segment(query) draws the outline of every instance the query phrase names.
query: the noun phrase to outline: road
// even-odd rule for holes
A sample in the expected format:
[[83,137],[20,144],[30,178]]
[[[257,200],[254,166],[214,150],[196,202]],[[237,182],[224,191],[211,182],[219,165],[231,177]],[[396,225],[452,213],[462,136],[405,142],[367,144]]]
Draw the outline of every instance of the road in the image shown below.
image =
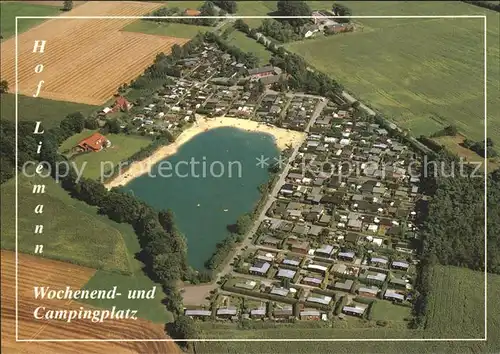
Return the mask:
[[347,93],[348,92],[343,91],[342,94],[342,95],[345,99],[351,103],[357,101],[360,103],[360,107],[364,110],[369,114],[373,116],[377,115],[375,114],[377,113],[362,103],[360,102],[354,97]]

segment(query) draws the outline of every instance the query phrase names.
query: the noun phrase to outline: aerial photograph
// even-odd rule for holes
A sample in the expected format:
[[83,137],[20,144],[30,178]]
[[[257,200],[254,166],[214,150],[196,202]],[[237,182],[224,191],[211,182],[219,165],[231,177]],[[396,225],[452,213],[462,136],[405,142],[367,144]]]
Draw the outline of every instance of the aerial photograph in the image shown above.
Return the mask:
[[145,1],[0,1],[0,117],[1,353],[274,354],[366,354],[500,353],[500,1]]

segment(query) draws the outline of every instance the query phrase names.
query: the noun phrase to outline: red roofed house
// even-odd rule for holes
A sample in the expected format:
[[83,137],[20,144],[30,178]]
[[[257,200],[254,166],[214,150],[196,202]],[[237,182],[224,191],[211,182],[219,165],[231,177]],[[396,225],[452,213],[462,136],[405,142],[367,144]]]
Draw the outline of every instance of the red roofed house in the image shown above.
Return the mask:
[[186,16],[198,16],[202,13],[198,10],[194,9],[186,9],[184,13],[185,13]]
[[99,133],[95,132],[97,133],[95,133],[79,142],[77,147],[84,151],[93,151],[95,152],[99,151],[104,147],[106,147],[110,145],[110,141],[105,137]]
[[129,110],[132,106],[132,104],[126,100],[123,96],[118,96],[115,101],[115,103],[112,109],[112,112],[125,111],[125,112]]

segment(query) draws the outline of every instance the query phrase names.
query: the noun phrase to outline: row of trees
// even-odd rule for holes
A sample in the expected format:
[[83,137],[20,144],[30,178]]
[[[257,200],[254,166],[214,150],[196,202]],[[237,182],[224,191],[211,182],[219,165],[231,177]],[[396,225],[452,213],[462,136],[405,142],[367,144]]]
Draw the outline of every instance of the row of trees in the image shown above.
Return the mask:
[[299,39],[300,39],[300,35],[296,33],[295,29],[287,22],[280,22],[273,19],[264,19],[261,25],[257,30],[265,35],[265,36],[270,37],[280,42],[284,43]]
[[497,152],[494,148],[494,144],[491,138],[488,138],[482,141],[474,141],[469,139],[465,139],[462,144],[463,144],[463,146],[477,153],[479,156],[484,157],[485,155],[489,158],[498,156]]
[[[180,8],[176,7],[163,7],[152,12],[149,16],[158,17],[156,18],[147,18],[146,20],[158,22],[180,23],[192,25],[209,26],[214,26],[218,20],[215,18],[203,18],[196,16],[180,18],[172,17],[170,16],[175,16],[182,15]],[[214,3],[210,1],[206,1],[200,8],[200,16],[219,16],[219,11],[215,8]]]

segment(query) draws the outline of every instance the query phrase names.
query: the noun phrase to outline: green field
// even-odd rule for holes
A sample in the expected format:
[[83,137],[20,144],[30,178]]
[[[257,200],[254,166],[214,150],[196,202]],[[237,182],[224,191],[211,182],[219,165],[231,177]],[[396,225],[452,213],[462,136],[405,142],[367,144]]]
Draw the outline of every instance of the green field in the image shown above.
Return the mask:
[[[433,269],[431,277],[431,289],[433,289],[429,300],[427,326],[426,330],[438,337],[478,338],[484,336],[484,274],[478,273],[465,268],[448,267],[438,266]],[[499,309],[498,303],[488,310]],[[492,276],[490,280],[496,279],[496,284],[498,285],[498,276],[494,277]],[[496,289],[496,298],[498,301],[498,287]],[[495,291],[489,294],[494,296]]]
[[255,54],[260,60],[260,65],[262,66],[268,64],[271,58],[272,54],[271,52],[267,50],[265,46],[259,43],[252,38],[250,38],[243,33],[237,30],[233,30],[229,35],[227,41],[228,43],[237,47],[243,51]]
[[[421,338],[482,338],[483,322],[484,274],[463,268],[438,266],[433,270],[432,283],[433,295],[429,303],[427,328],[420,330],[403,329],[389,322],[388,327],[381,327],[365,322],[357,320],[357,327],[351,322],[347,325],[341,321],[334,321],[334,328],[306,328],[302,326],[244,330],[237,329],[235,325],[200,323],[201,334],[205,338],[245,338],[249,339],[280,338],[307,338],[307,342],[297,342],[285,341],[277,343],[261,342],[204,342],[196,343],[196,354],[221,353],[295,353],[399,353],[496,353],[500,351],[500,338],[497,334],[500,330],[500,303],[498,299],[498,290],[500,286],[500,275],[490,275],[488,279],[488,342],[414,342],[351,342],[347,343],[323,342],[312,343],[314,339],[326,338],[400,338],[404,339]],[[377,301],[377,306],[383,301]]]
[[[237,11],[236,15],[242,16],[246,15],[253,16],[265,16],[272,12],[276,11],[276,1],[243,1],[241,2],[237,2]],[[244,21],[252,28],[256,28],[259,27],[263,19],[245,19]]]
[[[19,229],[18,244],[20,252],[33,253],[34,245],[39,243],[44,245],[44,255],[49,258],[63,260],[90,267],[127,272],[131,272],[124,236],[135,237],[133,229],[113,222],[106,217],[99,216],[95,208],[71,198],[52,178],[26,177],[19,174]],[[2,248],[15,249],[15,180],[11,179],[1,186],[1,212],[2,233],[1,244]],[[46,190],[44,194],[33,194],[33,184],[46,184]],[[34,234],[34,228],[36,224],[44,224],[43,234]],[[43,213],[38,215],[33,212],[34,208],[41,202],[44,206]]]
[[[19,175],[19,252],[32,253],[36,244],[44,244],[43,257],[65,261],[97,269],[99,269],[84,287],[90,289],[108,289],[115,285],[123,295],[112,301],[86,300],[81,301],[95,306],[109,308],[113,306],[122,309],[137,309],[139,317],[159,323],[172,321],[172,315],[161,302],[164,297],[160,286],[147,277],[142,270],[143,264],[134,257],[141,249],[133,228],[127,224],[119,224],[98,213],[97,208],[72,198],[52,178],[26,177]],[[11,179],[1,186],[1,221],[2,227],[1,248],[13,250],[15,246],[15,180]],[[151,300],[129,300],[126,296],[128,290],[142,289],[147,290],[157,285],[156,298]],[[45,194],[32,194],[32,187],[34,183],[46,184]],[[43,214],[37,216],[33,211],[36,205],[44,204]],[[43,233],[35,235],[33,231],[36,224],[44,224]]]
[[[20,121],[33,121],[37,120],[42,121],[43,126],[47,128],[51,128],[59,125],[60,121],[68,114],[76,112],[81,112],[85,115],[98,110],[98,107],[84,104],[29,97],[28,96],[18,95],[19,100],[18,115]],[[15,95],[10,93],[0,95],[0,103],[1,119],[15,121]],[[10,83],[12,92],[15,88],[14,83]]]
[[[78,155],[71,159],[80,169],[84,166],[84,171],[83,176],[87,178],[96,179],[100,178],[101,174],[101,162],[109,161],[116,165],[120,162],[125,160],[144,147],[151,143],[151,138],[134,135],[114,134],[106,134],[106,136],[111,142],[111,147],[98,152],[91,152]],[[83,132],[73,135],[61,144],[60,149],[61,152],[68,150],[77,145],[80,141],[94,133],[96,131],[84,130]]]
[[[37,5],[20,2],[6,2],[2,1],[0,4],[0,33],[4,40],[15,35],[15,16],[56,16],[61,12],[59,7],[41,5]],[[21,33],[40,23],[45,21],[45,19],[18,19],[18,33]],[[62,8],[62,1],[61,6]]]
[[138,20],[130,24],[123,28],[124,31],[145,33],[146,34],[158,35],[181,38],[185,38],[190,39],[196,36],[200,32],[204,33],[213,29],[213,27],[192,25],[177,23],[159,23],[151,21],[142,20]]
[[[413,135],[430,134],[449,124],[454,124],[471,139],[482,139],[484,135],[483,57],[483,19],[403,19],[393,18],[389,19],[358,19],[357,32],[291,43],[286,45],[288,49],[303,56],[311,65],[336,79],[358,98],[410,130]],[[488,135],[500,144],[500,101],[498,97],[500,72],[499,61],[499,13],[459,2],[410,2],[398,3],[381,1],[345,3],[352,9],[354,15],[473,15],[487,15],[488,21],[487,34],[488,48]],[[328,2],[323,2],[328,9]]]

